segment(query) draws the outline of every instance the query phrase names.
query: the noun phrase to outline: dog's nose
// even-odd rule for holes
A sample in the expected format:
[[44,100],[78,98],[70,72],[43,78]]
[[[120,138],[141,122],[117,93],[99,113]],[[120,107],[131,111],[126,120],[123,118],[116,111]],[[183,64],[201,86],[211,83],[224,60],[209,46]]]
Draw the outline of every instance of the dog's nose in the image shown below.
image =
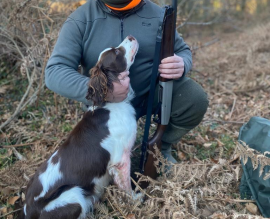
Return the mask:
[[132,41],[136,39],[133,37],[133,36],[129,35],[128,37],[129,41]]

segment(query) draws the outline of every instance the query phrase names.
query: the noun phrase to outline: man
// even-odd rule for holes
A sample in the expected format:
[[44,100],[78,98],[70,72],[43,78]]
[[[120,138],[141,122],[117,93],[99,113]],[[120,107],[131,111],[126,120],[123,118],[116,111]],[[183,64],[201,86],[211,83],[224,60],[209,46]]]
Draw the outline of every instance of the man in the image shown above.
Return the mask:
[[[148,0],[89,0],[87,3],[80,7],[68,17],[63,26],[51,57],[48,62],[46,69],[46,84],[48,88],[65,97],[77,100],[87,105],[93,104],[85,98],[87,91],[87,85],[89,81],[89,70],[94,66],[98,59],[100,52],[109,47],[119,45],[127,35],[133,35],[138,41],[140,47],[134,63],[129,72],[124,72],[119,75],[120,83],[114,83],[114,91],[108,95],[107,99],[111,102],[119,102],[125,99],[128,92],[129,81],[135,92],[136,96],[132,103],[136,110],[137,118],[146,114],[147,100],[150,84],[154,55],[156,37],[160,16],[161,8]],[[201,86],[185,75],[190,71],[192,64],[192,58],[191,51],[180,36],[176,32],[175,51],[175,55],[162,60],[159,67],[159,71],[162,77],[175,80],[174,83],[171,115],[169,124],[162,140],[162,154],[169,160],[175,163],[175,159],[171,156],[171,144],[179,141],[181,137],[200,123],[206,111],[208,104],[207,96]],[[83,75],[79,74],[77,71],[79,63],[83,68]]]

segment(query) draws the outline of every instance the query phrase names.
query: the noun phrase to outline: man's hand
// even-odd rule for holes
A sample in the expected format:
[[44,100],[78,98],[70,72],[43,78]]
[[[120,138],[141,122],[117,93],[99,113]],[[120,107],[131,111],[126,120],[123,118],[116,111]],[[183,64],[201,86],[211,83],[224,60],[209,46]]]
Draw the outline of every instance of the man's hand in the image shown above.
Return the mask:
[[114,86],[113,92],[109,92],[107,95],[107,96],[106,100],[110,102],[115,102],[115,103],[123,101],[127,96],[129,91],[129,86],[130,80],[129,75],[129,71],[126,71],[119,74],[118,78],[120,82],[113,82],[113,86]]
[[160,76],[167,79],[178,79],[183,76],[184,70],[184,63],[182,58],[174,54],[174,56],[168,57],[161,60],[161,65],[160,63],[159,68]]

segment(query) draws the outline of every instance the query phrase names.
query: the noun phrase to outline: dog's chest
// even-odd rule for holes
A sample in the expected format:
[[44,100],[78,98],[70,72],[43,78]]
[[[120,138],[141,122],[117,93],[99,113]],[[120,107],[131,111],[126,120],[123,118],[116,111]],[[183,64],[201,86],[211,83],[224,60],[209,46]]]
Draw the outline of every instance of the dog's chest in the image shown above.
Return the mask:
[[121,158],[124,151],[130,151],[134,143],[136,136],[137,125],[135,117],[135,111],[133,107],[127,102],[122,102],[120,103],[112,103],[106,104],[105,108],[109,110],[110,114],[109,119],[107,124],[109,132],[110,133],[108,137],[102,141],[101,145],[105,149],[111,154],[111,163],[117,163]]
[[119,135],[120,138],[127,138],[131,135],[135,133],[136,135],[136,128],[137,128],[135,116],[135,111],[133,107],[130,104],[126,102],[122,102],[122,103],[113,104],[109,104],[105,107],[110,110],[110,114],[108,124],[108,126],[109,130],[112,135]]

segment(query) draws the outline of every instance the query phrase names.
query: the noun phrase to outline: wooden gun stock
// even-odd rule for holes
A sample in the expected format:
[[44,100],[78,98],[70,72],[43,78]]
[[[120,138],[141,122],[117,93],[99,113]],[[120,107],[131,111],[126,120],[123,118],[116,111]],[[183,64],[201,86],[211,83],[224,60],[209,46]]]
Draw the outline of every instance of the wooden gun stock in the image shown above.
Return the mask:
[[[166,10],[163,22],[163,29],[161,46],[160,55],[160,61],[165,58],[174,55],[175,28],[175,10],[170,6],[166,6]],[[147,150],[151,151],[151,152],[155,153],[154,146],[156,145],[160,151],[161,149],[161,140],[166,128],[169,121],[162,122],[162,114],[161,112],[161,123],[158,125],[153,137],[150,138],[147,143]],[[146,159],[144,167],[144,175],[148,176],[154,179],[158,177],[158,174],[155,167],[154,163],[156,160],[152,154],[148,153],[146,155]],[[163,88],[164,82],[171,81],[161,77],[159,77],[160,85],[159,100],[163,104],[162,100],[168,98],[164,95]],[[140,185],[144,188],[148,186],[148,183],[145,182]],[[169,106],[169,111],[171,106],[171,100],[168,104]],[[169,119],[170,112],[165,113],[169,114],[167,116]],[[171,82],[169,86],[173,86]],[[163,106],[162,109],[163,111]]]

